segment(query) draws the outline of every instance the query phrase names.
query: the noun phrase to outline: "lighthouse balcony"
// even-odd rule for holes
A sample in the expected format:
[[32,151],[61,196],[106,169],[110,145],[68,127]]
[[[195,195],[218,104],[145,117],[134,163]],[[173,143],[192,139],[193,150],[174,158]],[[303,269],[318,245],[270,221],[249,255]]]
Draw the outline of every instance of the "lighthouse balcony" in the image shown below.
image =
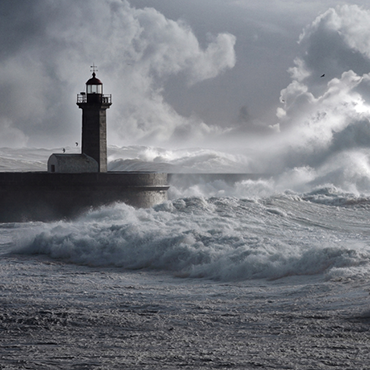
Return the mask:
[[96,103],[112,105],[112,95],[110,94],[104,94],[106,95],[100,94],[90,94],[80,93],[82,94],[77,94],[77,104],[92,103]]

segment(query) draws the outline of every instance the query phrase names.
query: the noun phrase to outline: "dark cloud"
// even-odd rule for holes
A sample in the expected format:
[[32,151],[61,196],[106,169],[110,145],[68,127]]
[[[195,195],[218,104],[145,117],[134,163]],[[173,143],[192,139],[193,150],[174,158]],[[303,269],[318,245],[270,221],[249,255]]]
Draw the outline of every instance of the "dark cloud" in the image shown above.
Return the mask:
[[[105,93],[113,93],[113,104],[108,113],[110,143],[143,143],[155,145],[199,145],[206,140],[222,142],[223,137],[245,141],[251,135],[270,135],[278,130],[277,122],[287,128],[306,114],[315,116],[318,92],[325,94],[328,82],[335,76],[340,82],[342,73],[351,70],[361,77],[367,67],[366,37],[361,37],[351,25],[349,14],[361,19],[367,11],[356,8],[348,8],[346,22],[344,15],[338,17],[342,20],[341,29],[329,28],[330,22],[338,14],[333,11],[326,13],[305,29],[299,45],[296,41],[303,27],[336,1],[315,1],[298,3],[293,1],[193,0],[99,0],[66,2],[61,0],[20,0],[16,1],[4,0],[0,4],[0,145],[41,145],[45,147],[74,144],[80,137],[81,113],[75,105],[76,94],[84,89],[84,83],[89,77],[89,65],[96,63],[99,69],[98,76],[104,81]],[[279,105],[279,92],[287,86],[282,95],[284,109],[277,120],[274,113]],[[296,69],[286,70],[301,49],[306,56],[298,55]],[[307,74],[305,83],[298,77]],[[323,73],[327,74],[325,79],[317,78]],[[352,89],[361,89],[359,84]]]
[[368,25],[370,18],[370,11],[356,6],[345,5],[330,9],[317,17],[311,24],[306,27],[301,35],[299,44],[301,49],[294,66],[289,70],[293,81],[280,93],[282,106],[277,112],[281,134],[278,139],[280,144],[272,147],[272,154],[269,168],[273,168],[279,171],[285,168],[310,166],[311,173],[332,174],[331,166],[337,173],[354,173],[353,169],[358,169],[362,174],[367,173],[370,150],[370,96],[369,92],[370,80],[370,49]]
[[[153,8],[135,9],[126,1],[113,0],[67,3],[63,1],[41,1],[28,2],[22,10],[22,2],[7,2],[0,4],[3,8],[3,28],[11,30],[9,39],[2,38],[3,52],[0,70],[0,132],[14,137],[13,144],[23,145],[27,141],[44,145],[79,141],[80,127],[80,114],[74,103],[75,93],[83,89],[84,81],[88,79],[88,67],[94,62],[99,64],[99,71],[108,92],[113,93],[115,106],[110,115],[110,130],[123,139],[138,140],[144,142],[149,138],[155,142],[167,142],[178,126],[190,127],[188,119],[179,115],[162,97],[163,85],[169,76],[180,74],[186,76],[186,87],[217,76],[225,70],[233,67],[235,63],[234,43],[236,38],[229,33],[220,33],[212,35],[205,46],[201,46],[190,28],[185,22],[170,20]],[[189,130],[196,133],[197,127],[211,133],[212,127],[200,121]],[[28,9],[28,17],[22,12]]]

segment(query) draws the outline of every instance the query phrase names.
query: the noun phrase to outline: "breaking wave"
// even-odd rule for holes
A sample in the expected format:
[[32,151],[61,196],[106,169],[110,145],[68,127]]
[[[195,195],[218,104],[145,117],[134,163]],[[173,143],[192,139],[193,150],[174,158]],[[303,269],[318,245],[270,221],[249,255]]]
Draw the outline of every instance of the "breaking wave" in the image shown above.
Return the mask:
[[91,266],[110,266],[126,269],[145,269],[165,271],[180,277],[206,278],[225,281],[254,279],[258,278],[275,279],[287,276],[323,274],[328,278],[340,276],[367,276],[370,272],[370,248],[367,242],[368,235],[367,212],[355,207],[332,207],[304,200],[304,196],[313,198],[314,193],[303,196],[288,194],[257,199],[189,197],[168,201],[152,209],[135,209],[124,204],[118,204],[87,213],[73,222],[62,222],[29,225],[24,235],[20,235],[14,253],[33,255],[45,255],[64,262]]

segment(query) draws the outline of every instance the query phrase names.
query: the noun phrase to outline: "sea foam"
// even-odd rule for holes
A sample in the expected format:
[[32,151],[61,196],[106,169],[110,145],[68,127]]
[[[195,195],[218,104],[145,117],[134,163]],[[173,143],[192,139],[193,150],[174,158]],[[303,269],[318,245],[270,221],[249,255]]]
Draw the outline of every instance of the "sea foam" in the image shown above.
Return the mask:
[[[330,273],[356,274],[359,267],[364,275],[370,272],[370,249],[366,241],[366,215],[362,221],[359,213],[347,208],[336,210],[333,206],[329,218],[322,205],[308,202],[296,197],[287,195],[262,199],[214,198],[207,199],[199,197],[184,198],[166,202],[152,209],[135,209],[124,204],[117,204],[87,213],[75,221],[28,225],[26,232],[18,238],[14,252],[31,255],[45,255],[64,262],[91,266],[112,266],[125,269],[150,269],[166,271],[176,276],[187,277],[201,277],[225,281],[261,278],[277,279],[285,276],[323,274],[330,278]],[[354,220],[353,213],[357,214],[357,221]],[[345,227],[347,220],[351,225]]]

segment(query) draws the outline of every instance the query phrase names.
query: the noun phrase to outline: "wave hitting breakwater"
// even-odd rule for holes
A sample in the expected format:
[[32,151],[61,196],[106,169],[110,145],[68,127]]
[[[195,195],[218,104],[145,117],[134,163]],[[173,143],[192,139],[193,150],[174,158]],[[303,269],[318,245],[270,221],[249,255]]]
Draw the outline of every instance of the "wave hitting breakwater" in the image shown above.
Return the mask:
[[89,212],[73,222],[62,221],[48,224],[31,224],[18,240],[14,252],[25,254],[44,254],[52,258],[76,264],[92,266],[112,266],[125,269],[151,269],[170,272],[176,276],[189,277],[204,277],[223,281],[261,278],[274,279],[292,275],[305,275],[326,274],[328,279],[343,276],[368,275],[370,271],[370,249],[367,244],[369,232],[367,215],[370,205],[370,198],[354,198],[330,188],[301,195],[289,193],[257,199],[241,199],[233,197],[215,198],[190,197],[168,201],[152,209],[137,209],[121,204]]

